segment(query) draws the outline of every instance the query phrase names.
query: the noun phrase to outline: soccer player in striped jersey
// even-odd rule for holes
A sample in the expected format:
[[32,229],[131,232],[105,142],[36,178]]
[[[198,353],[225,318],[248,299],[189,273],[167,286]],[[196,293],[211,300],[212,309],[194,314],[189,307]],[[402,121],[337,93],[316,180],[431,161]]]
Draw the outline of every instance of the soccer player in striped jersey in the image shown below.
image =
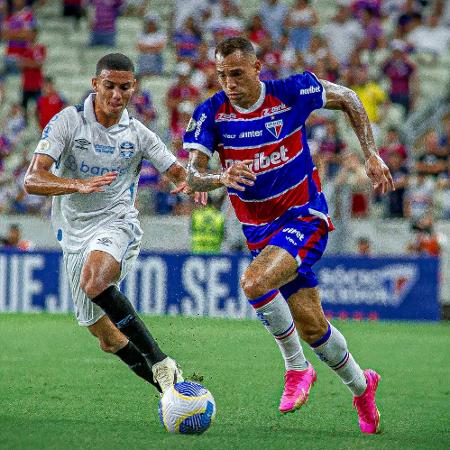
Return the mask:
[[[216,66],[219,81],[223,90],[208,99],[196,108],[184,138],[184,147],[190,151],[188,182],[192,190],[208,191],[225,185],[254,258],[241,279],[241,285],[259,319],[276,340],[285,361],[285,385],[279,408],[282,413],[293,411],[305,403],[316,377],[313,366],[305,359],[297,332],[312,348],[319,358],[335,371],[353,394],[361,431],[375,434],[379,425],[379,414],[375,402],[375,394],[380,377],[373,369],[363,371],[349,352],[345,338],[324,316],[317,286],[318,281],[311,267],[321,258],[326,246],[328,233],[333,229],[317,170],[311,157],[306,138],[305,122],[312,111],[319,108],[340,109],[346,113],[358,138],[366,160],[366,171],[375,188],[384,193],[393,188],[393,181],[388,169],[378,154],[367,115],[358,97],[352,90],[317,78],[313,73],[305,72],[285,79],[261,82],[259,76],[261,65],[250,42],[242,37],[225,39],[216,48]],[[223,169],[220,173],[208,172],[208,160],[216,150],[219,154]]]

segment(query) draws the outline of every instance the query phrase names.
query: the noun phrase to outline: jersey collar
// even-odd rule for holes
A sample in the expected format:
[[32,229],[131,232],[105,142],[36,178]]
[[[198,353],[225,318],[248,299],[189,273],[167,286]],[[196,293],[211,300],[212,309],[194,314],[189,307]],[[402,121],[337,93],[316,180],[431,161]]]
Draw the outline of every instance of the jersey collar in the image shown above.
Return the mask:
[[[94,103],[95,93],[91,93],[84,101],[84,114],[87,121],[94,123],[98,123],[94,110]],[[129,115],[127,109],[125,109],[122,114],[118,123],[109,128],[118,127],[116,126],[125,127],[129,127]]]
[[234,109],[238,112],[242,114],[246,114],[251,113],[255,111],[263,104],[266,93],[266,85],[261,80],[260,82],[261,90],[260,95],[257,101],[249,108],[243,108],[231,103]]

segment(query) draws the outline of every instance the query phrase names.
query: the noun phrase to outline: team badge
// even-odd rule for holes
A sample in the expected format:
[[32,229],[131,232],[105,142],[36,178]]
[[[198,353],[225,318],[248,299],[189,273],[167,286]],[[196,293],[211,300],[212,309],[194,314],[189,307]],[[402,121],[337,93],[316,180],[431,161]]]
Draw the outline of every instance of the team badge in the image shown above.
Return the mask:
[[197,124],[195,120],[191,117],[191,118],[187,126],[186,131],[186,132],[190,132],[194,130],[195,129]]
[[128,141],[126,141],[120,144],[120,148],[126,150],[131,150],[135,148],[134,144]]
[[38,144],[37,148],[37,152],[47,152],[50,147],[50,143],[49,141],[45,139],[41,139]]
[[279,138],[283,125],[283,120],[281,119],[265,123],[266,128],[275,138]]

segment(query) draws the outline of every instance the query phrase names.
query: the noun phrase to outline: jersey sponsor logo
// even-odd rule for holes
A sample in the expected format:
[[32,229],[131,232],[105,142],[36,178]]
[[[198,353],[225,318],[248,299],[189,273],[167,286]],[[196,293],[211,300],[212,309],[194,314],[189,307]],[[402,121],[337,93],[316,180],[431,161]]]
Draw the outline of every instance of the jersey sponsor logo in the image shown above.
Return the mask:
[[285,110],[289,110],[292,109],[288,107],[283,103],[280,104],[269,108],[264,108],[262,111],[262,116],[268,116],[281,112]]
[[97,243],[105,246],[109,246],[113,243],[111,239],[107,237],[97,238]]
[[320,87],[309,86],[311,87],[304,89],[300,89],[299,94],[301,95],[305,95],[320,92]]
[[299,231],[296,229],[291,227],[287,227],[282,230],[282,232],[295,235],[299,241],[302,241],[304,238],[304,234]]
[[219,113],[216,118],[216,121],[227,121],[236,119],[237,117],[235,113]]
[[232,139],[236,138],[236,135],[234,134],[230,134],[226,133],[222,135],[224,136],[223,137],[227,139]]
[[64,162],[65,167],[73,172],[79,172],[84,174],[88,174],[93,176],[102,175],[109,172],[118,172],[119,176],[128,173],[128,167],[112,167],[92,166],[88,164],[83,160],[81,162],[79,167],[74,156],[70,155]]
[[239,134],[239,138],[245,138],[258,137],[262,136],[262,130],[251,130],[253,131],[248,131],[242,132]]
[[204,113],[202,113],[202,114],[197,122],[196,126],[196,130],[194,136],[197,141],[199,134],[200,136],[201,128],[202,126],[207,117],[208,116]]
[[191,117],[188,123],[186,130],[186,132],[190,132],[194,130],[196,128],[197,122]]
[[284,120],[281,119],[277,120],[265,123],[266,128],[275,138],[279,138],[283,125],[283,121]]
[[125,142],[121,143],[119,147],[122,149],[127,150],[131,150],[135,148],[135,145],[131,142],[127,141],[123,141]]
[[38,152],[47,152],[50,146],[50,145],[49,141],[45,139],[41,139],[38,144],[36,150]]
[[112,154],[114,153],[115,149],[116,148],[111,146],[100,144],[94,144],[94,148],[97,153]]
[[121,150],[119,156],[122,158],[127,159],[131,159],[133,157],[134,153],[134,151],[132,150]]
[[81,139],[75,139],[74,142],[75,142],[74,149],[82,151],[87,151],[89,146],[91,145],[91,142],[83,138],[79,138]]
[[[278,165],[288,161],[289,159],[286,154],[287,154],[288,150],[285,146],[281,146],[279,151],[274,151],[269,155],[265,155],[264,152],[256,153],[253,161],[249,166],[254,172],[258,172]],[[235,163],[241,160],[225,159],[225,166],[228,167]]]

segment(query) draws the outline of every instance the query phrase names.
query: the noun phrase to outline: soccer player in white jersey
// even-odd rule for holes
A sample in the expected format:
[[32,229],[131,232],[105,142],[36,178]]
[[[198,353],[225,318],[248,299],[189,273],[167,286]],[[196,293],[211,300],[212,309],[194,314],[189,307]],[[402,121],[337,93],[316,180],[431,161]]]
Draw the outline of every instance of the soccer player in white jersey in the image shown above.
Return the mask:
[[[64,260],[68,275],[78,323],[86,327],[98,340],[102,350],[115,354],[139,376],[163,391],[175,383],[183,380],[181,371],[175,362],[162,351],[126,296],[118,290],[118,284],[125,276],[138,255],[142,235],[135,203],[137,183],[142,160],[147,159],[162,173],[177,185],[177,191],[189,192],[185,182],[186,171],[156,135],[137,120],[129,116],[126,107],[133,93],[136,81],[132,61],[124,54],[114,53],[103,57],[97,62],[96,75],[92,80],[93,93],[86,98],[83,105],[68,107],[52,118],[44,130],[28,170],[24,183],[26,191],[31,194],[53,196],[52,213],[52,225],[63,250]],[[204,202],[204,196],[196,194],[196,199]]]
[[[241,279],[242,288],[262,323],[275,338],[285,362],[285,388],[278,408],[283,414],[299,408],[306,402],[316,376],[313,365],[305,359],[296,329],[320,359],[332,369],[351,390],[358,413],[360,429],[365,433],[376,433],[379,425],[379,413],[374,400],[380,376],[370,369],[363,371],[350,353],[344,336],[326,319],[321,306],[317,279],[312,269],[325,250],[328,233],[333,228],[318,174],[310,153],[304,129],[306,120],[312,111],[319,108],[340,109],[346,113],[358,138],[366,160],[366,171],[374,186],[384,193],[394,187],[390,171],[378,155],[367,115],[357,95],[349,89],[317,78],[313,73],[306,72],[281,80],[260,81],[261,62],[257,59],[253,46],[245,37],[234,37],[222,41],[216,48],[216,68],[222,90],[200,104],[194,112],[184,138],[184,148],[189,149],[188,182],[192,189],[206,192],[226,185],[232,203],[254,258]],[[220,173],[208,173],[208,159],[217,150],[224,170]]]

